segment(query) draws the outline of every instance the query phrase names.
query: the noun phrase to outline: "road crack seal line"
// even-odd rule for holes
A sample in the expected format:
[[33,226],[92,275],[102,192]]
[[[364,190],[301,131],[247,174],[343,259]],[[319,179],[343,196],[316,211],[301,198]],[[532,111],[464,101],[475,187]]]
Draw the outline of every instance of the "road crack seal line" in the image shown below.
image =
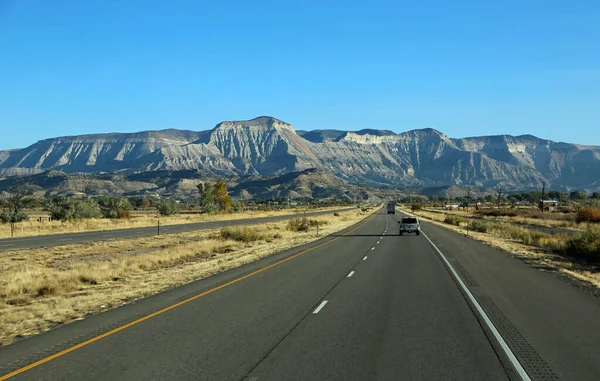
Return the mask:
[[497,328],[510,346],[522,362],[531,378],[535,380],[546,380],[550,381],[559,380],[558,376],[555,374],[551,368],[521,334],[517,329],[497,306],[489,296],[480,296],[479,301],[487,312]]
[[436,252],[451,275],[456,282],[465,298],[473,308],[474,315],[476,310],[479,317],[477,319],[481,318],[481,322],[489,329],[502,350],[521,379],[525,381],[531,381],[530,377],[506,341],[485,311],[474,296],[458,273],[446,257],[426,234],[422,232],[423,236],[427,239]]

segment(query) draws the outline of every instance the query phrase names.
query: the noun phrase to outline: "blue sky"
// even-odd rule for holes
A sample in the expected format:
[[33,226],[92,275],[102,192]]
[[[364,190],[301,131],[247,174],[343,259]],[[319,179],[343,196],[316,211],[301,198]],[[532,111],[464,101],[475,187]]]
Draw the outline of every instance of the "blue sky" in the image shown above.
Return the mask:
[[416,2],[378,1],[80,1],[0,0],[0,149],[24,147],[40,139],[62,135],[172,128],[198,130],[211,128],[222,120],[240,120],[268,114],[293,124],[298,129],[341,129],[382,128],[398,132],[431,126],[453,137],[496,134],[532,134],[555,140],[600,145],[600,2],[596,1],[420,1]]

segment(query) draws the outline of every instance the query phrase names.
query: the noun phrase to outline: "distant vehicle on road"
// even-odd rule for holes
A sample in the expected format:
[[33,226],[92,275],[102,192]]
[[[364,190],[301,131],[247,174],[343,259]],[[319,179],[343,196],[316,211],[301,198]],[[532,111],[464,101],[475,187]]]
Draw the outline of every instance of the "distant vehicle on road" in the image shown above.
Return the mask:
[[401,221],[398,221],[399,225],[400,223],[399,235],[403,236],[403,233],[416,233],[416,235],[420,235],[420,221],[415,217],[403,217]]
[[392,201],[391,201],[387,203],[387,213],[390,214],[395,214],[395,209],[396,203]]

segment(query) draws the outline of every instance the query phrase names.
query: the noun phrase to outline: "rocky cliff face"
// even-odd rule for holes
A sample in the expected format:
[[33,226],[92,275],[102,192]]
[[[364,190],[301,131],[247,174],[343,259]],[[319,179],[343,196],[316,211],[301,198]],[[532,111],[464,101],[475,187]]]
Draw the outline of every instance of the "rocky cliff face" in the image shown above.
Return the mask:
[[296,131],[292,125],[270,117],[260,117],[249,121],[222,122],[211,130],[198,132],[171,130],[142,132],[131,134],[106,134],[65,137],[43,140],[27,148],[0,152],[0,175],[29,174],[51,169],[67,172],[182,170],[197,170],[216,175],[249,175],[272,176],[314,168],[322,169],[348,181],[376,185],[464,185],[493,186],[500,184],[513,188],[540,187],[543,181],[556,188],[598,190],[600,186],[600,148],[548,141],[531,136],[494,136],[453,139],[434,129],[414,130],[398,134],[383,130],[364,130],[353,132],[332,130]]

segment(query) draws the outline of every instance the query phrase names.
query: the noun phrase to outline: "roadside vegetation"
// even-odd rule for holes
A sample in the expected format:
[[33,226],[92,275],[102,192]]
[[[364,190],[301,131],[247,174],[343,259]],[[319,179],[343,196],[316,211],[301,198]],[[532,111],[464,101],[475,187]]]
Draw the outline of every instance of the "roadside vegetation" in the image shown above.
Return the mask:
[[85,198],[56,197],[43,200],[34,199],[27,185],[21,185],[14,187],[6,198],[0,198],[0,238],[29,236],[130,228],[191,223],[196,222],[273,216],[285,214],[303,213],[309,210],[324,210],[350,204],[350,200],[338,199],[320,203],[311,199],[291,202],[285,199],[267,200],[233,200],[228,194],[227,184],[221,181],[213,183],[201,183],[197,185],[198,192],[197,198],[181,200],[177,199],[149,197],[107,197]]
[[[81,318],[88,314],[102,311],[157,292],[242,265],[290,248],[307,243],[345,228],[364,219],[376,209],[372,208],[367,211],[352,210],[310,218],[291,219],[307,227],[298,230],[288,229],[297,224],[284,221],[247,227],[228,227],[221,229],[121,240],[116,240],[77,245],[69,245],[38,249],[6,251],[0,257],[0,344],[8,344],[16,338],[40,332],[62,323]],[[319,235],[316,228],[317,223],[319,227]]]

